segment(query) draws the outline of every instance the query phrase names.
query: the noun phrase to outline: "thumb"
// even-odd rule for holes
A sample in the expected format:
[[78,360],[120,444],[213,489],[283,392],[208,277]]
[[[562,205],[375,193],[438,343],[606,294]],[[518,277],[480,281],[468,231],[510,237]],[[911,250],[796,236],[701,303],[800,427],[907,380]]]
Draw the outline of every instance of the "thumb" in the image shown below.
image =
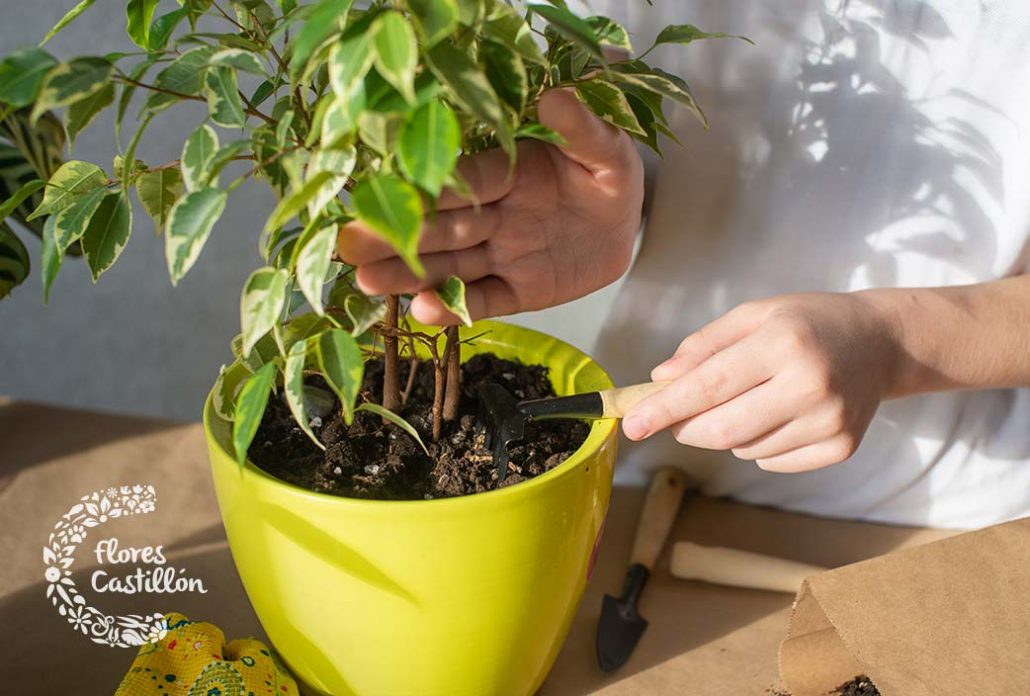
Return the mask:
[[625,133],[603,121],[581,103],[571,88],[550,89],[541,96],[538,106],[538,117],[541,124],[562,136],[567,143],[559,147],[566,156],[594,173],[616,167],[626,156],[627,148],[632,149],[632,145]]

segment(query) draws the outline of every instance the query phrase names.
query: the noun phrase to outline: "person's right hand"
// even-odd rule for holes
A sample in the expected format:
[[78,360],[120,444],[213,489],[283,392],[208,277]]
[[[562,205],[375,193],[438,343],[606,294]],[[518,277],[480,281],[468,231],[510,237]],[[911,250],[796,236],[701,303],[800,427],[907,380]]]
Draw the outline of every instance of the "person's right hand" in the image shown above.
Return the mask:
[[368,295],[415,293],[410,312],[420,322],[437,325],[458,323],[432,291],[453,274],[466,282],[466,303],[473,319],[545,308],[576,299],[615,281],[628,267],[641,216],[643,193],[643,165],[631,137],[597,118],[568,90],[552,90],[541,97],[538,110],[540,123],[561,134],[567,143],[561,148],[534,140],[519,140],[517,164],[510,176],[508,154],[496,149],[461,159],[457,167],[472,189],[481,207],[448,191],[442,195],[436,219],[424,229],[419,252],[427,274],[419,280],[384,241],[359,221],[344,225],[338,239],[338,255],[357,268],[357,284]]

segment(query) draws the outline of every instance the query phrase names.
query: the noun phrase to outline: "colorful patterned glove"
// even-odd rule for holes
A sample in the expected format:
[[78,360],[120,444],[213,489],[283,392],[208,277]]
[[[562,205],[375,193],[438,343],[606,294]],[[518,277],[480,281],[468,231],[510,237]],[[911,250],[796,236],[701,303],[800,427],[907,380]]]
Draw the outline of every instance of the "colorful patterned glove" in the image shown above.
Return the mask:
[[299,696],[297,684],[274,651],[256,639],[239,639],[226,644],[223,632],[213,624],[202,622],[191,622],[182,614],[170,613],[165,616],[168,630],[162,640],[142,646],[114,696]]

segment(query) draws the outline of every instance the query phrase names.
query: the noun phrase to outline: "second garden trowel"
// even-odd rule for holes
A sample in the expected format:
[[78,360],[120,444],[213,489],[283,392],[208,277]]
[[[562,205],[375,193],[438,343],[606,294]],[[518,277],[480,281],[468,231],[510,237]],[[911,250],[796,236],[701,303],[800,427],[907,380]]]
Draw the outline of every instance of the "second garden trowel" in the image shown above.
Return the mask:
[[673,524],[687,485],[687,478],[680,470],[666,467],[655,472],[645,499],[631,554],[630,563],[620,597],[605,595],[599,620],[596,644],[597,661],[601,669],[607,672],[615,670],[628,660],[649,623],[638,612],[639,599]]
[[626,387],[559,397],[553,397],[519,402],[501,385],[494,383],[483,384],[479,390],[479,405],[478,424],[485,430],[487,447],[491,447],[499,481],[503,481],[507,473],[509,460],[508,445],[523,439],[527,420],[564,419],[587,419],[620,418],[642,399],[664,388],[668,382],[650,382]]

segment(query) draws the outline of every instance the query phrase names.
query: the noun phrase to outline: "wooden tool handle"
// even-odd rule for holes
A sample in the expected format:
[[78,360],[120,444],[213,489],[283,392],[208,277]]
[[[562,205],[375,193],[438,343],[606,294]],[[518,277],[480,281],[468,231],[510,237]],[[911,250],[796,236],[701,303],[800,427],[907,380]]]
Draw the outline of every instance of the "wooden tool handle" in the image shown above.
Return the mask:
[[670,383],[666,381],[652,382],[605,390],[600,392],[602,401],[604,418],[620,418],[641,400],[659,391]]
[[651,570],[656,562],[674,521],[686,487],[686,476],[677,469],[668,467],[657,470],[654,474],[645,499],[631,555],[631,564],[640,564]]
[[826,568],[750,552],[727,548],[702,546],[691,542],[684,541],[675,543],[672,554],[670,568],[673,575],[682,579],[697,580],[715,584],[796,594],[804,578],[823,572]]

